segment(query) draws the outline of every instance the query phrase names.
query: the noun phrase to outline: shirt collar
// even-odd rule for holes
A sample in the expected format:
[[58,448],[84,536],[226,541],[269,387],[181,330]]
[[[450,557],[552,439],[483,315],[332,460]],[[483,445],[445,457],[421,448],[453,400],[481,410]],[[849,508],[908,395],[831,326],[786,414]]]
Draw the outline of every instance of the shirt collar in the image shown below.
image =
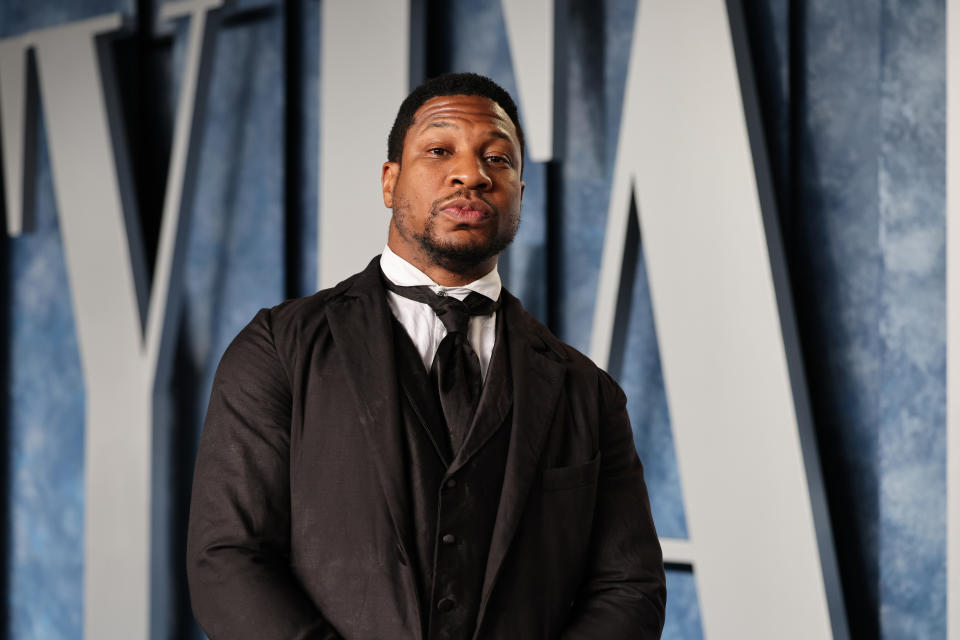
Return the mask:
[[385,246],[380,259],[381,270],[390,281],[399,286],[411,286],[426,285],[436,292],[442,290],[449,293],[466,295],[471,291],[479,293],[493,300],[499,300],[502,287],[502,283],[496,266],[489,272],[477,280],[463,286],[453,287],[447,287],[439,285],[416,267],[392,251],[389,246]]

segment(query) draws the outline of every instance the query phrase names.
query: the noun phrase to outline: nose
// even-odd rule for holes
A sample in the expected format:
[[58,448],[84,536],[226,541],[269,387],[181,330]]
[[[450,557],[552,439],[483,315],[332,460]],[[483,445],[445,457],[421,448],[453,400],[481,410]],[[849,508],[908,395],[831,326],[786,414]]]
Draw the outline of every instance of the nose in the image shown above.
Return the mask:
[[492,181],[487,172],[482,158],[465,154],[452,163],[449,179],[451,185],[461,188],[482,191],[488,190],[492,185]]

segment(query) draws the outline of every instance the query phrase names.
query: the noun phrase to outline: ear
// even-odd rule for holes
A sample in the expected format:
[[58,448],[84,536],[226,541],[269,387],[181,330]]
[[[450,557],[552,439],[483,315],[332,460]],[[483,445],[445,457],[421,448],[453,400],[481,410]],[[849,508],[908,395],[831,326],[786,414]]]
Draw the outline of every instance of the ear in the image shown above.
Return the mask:
[[399,163],[388,161],[383,164],[382,169],[381,181],[382,187],[383,201],[386,208],[393,208],[393,194],[397,179],[400,170]]
[[523,195],[525,188],[525,182],[523,181],[521,181],[520,198],[522,202]]

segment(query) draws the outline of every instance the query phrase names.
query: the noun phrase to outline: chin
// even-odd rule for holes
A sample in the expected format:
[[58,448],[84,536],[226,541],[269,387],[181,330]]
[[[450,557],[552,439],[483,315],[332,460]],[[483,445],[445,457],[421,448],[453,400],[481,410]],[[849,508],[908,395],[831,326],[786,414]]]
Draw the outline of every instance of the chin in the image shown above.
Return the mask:
[[435,264],[455,273],[472,270],[497,255],[509,244],[509,239],[506,243],[488,240],[483,242],[448,242],[442,243],[432,239],[422,238],[421,247]]

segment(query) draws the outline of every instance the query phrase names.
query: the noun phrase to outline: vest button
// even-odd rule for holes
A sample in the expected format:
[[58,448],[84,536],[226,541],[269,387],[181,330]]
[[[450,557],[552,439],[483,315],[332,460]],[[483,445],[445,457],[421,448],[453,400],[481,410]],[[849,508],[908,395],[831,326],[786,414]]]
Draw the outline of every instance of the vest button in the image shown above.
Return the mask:
[[456,541],[456,537],[452,534],[444,534],[441,539],[443,543],[447,545],[453,545]]
[[444,613],[450,612],[456,607],[456,603],[454,599],[448,597],[440,600],[437,605],[438,610]]
[[456,479],[452,478],[449,478],[446,482],[446,488],[451,489],[456,487],[457,483]]

